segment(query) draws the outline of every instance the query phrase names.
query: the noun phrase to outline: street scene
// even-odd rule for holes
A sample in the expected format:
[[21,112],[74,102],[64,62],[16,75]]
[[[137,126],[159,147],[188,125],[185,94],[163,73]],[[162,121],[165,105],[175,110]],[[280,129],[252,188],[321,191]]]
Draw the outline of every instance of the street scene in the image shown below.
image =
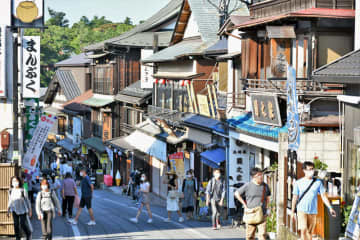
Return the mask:
[[0,239],[74,239],[140,239],[210,239],[359,240],[360,235],[360,0],[136,0],[128,1],[109,0],[100,2],[95,0],[1,0],[0,17]]

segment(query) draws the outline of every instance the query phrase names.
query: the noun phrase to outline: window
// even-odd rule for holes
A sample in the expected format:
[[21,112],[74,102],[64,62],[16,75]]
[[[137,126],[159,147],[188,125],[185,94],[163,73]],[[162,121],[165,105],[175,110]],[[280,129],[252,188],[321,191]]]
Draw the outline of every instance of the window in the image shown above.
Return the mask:
[[95,67],[94,86],[94,92],[99,94],[112,95],[113,93],[113,86],[112,82],[113,78],[113,68],[110,66],[97,66]]
[[73,132],[73,117],[71,116],[69,116],[68,119],[67,132],[70,134],[74,133]]

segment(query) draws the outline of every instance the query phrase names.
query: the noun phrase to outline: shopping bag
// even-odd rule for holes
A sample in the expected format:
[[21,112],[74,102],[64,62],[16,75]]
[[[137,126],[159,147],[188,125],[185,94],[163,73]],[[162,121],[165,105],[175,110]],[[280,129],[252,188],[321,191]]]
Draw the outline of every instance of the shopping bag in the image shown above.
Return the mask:
[[80,206],[80,199],[78,195],[76,195],[75,198],[74,202],[74,206],[75,208],[79,208]]

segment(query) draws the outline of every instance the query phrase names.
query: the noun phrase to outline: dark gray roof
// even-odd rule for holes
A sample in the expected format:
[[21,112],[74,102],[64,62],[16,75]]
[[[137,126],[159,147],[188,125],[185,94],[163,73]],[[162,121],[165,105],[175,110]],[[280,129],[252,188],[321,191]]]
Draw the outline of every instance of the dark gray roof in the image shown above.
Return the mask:
[[63,67],[80,66],[86,66],[90,64],[91,62],[91,60],[86,57],[85,53],[83,53],[76,55],[72,56],[69,58],[59,62],[55,64],[55,67],[60,67],[65,66]]
[[69,101],[81,95],[81,92],[73,75],[71,71],[67,70],[57,70],[51,82],[50,83],[45,95],[45,103],[50,104],[52,103],[55,98],[56,94],[60,86],[63,91],[67,101]]
[[136,82],[127,87],[121,91],[120,92],[120,93],[115,96],[115,100],[128,103],[140,105],[145,102],[151,97],[152,93],[152,89],[145,89],[141,88],[141,82],[140,80]]
[[153,42],[154,36],[156,33],[158,36],[158,46],[161,47],[166,47],[169,45],[171,38],[172,35],[172,31],[165,31],[163,32],[146,32],[138,33],[127,38],[126,38],[109,43],[115,45],[120,46],[124,46],[145,47],[151,47],[153,46]]
[[313,77],[315,81],[322,82],[348,83],[360,83],[360,49],[355,51],[354,51],[347,54],[330,63],[319,68],[313,71]]
[[[182,5],[183,0],[171,0],[165,7],[161,9],[155,14],[143,23],[137,26],[131,30],[117,37],[110,39],[106,40],[102,42],[91,45],[84,48],[85,51],[99,50],[103,49],[106,43],[114,43],[119,42],[136,34],[144,32],[150,32],[161,25],[170,20],[175,18],[178,14]],[[138,40],[141,36],[139,35],[134,38]],[[169,41],[171,37],[170,35]]]
[[227,127],[225,123],[219,120],[213,119],[209,117],[197,114],[189,113],[185,115],[185,116],[182,120],[184,125],[195,128],[200,129],[207,131],[214,131],[212,130],[222,133],[226,133],[227,129]]
[[191,38],[185,39],[182,41],[174,45],[164,49],[158,52],[143,60],[142,62],[146,63],[153,62],[160,62],[173,61],[177,60],[177,58],[188,56],[201,55],[205,49],[206,49],[214,43],[204,43],[199,37],[197,38]]
[[215,43],[215,44],[211,46],[204,51],[204,54],[209,55],[217,55],[226,54],[228,51],[228,42],[227,38],[223,37],[225,38],[223,38]]

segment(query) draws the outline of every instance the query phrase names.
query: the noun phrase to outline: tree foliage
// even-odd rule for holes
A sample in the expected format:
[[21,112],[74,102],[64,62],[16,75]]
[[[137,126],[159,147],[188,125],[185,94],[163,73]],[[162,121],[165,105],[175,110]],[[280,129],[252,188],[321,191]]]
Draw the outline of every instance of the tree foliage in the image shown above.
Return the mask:
[[95,16],[91,19],[89,19],[85,16],[81,17],[79,21],[75,23],[70,27],[69,22],[64,12],[58,12],[50,8],[48,9],[50,17],[46,22],[47,29],[41,31],[37,29],[27,29],[24,34],[28,36],[41,35],[41,86],[46,87],[50,81],[54,73],[54,65],[59,62],[68,58],[72,55],[81,53],[83,48],[88,45],[106,40],[120,35],[125,32],[130,30],[134,27],[130,18],[126,17],[123,23],[114,23],[103,16],[101,17]]

